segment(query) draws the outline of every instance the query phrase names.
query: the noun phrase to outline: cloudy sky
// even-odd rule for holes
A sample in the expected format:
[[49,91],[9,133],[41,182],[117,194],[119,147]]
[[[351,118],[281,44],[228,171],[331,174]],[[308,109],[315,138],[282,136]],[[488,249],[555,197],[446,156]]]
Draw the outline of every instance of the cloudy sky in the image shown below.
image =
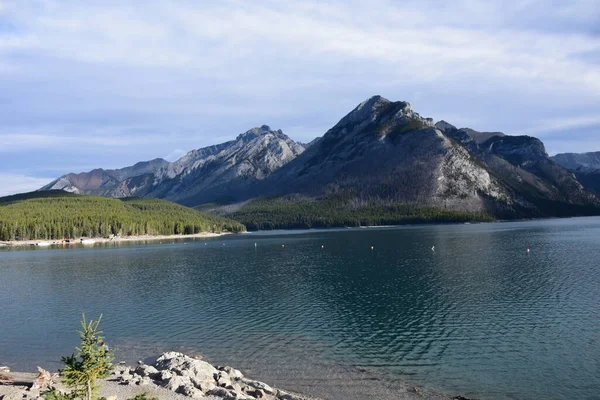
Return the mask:
[[377,93],[391,100],[408,100],[421,115],[476,129],[537,136],[544,141],[550,153],[600,151],[600,0],[567,1],[504,0],[451,2],[433,0],[405,1],[370,0],[310,1],[123,1],[101,0],[72,1],[0,0],[0,195],[35,189],[64,173],[86,171],[96,167],[115,168],[158,157],[174,160],[189,150],[229,140],[252,127],[266,124],[283,130],[295,140],[306,141],[321,135],[362,100]]

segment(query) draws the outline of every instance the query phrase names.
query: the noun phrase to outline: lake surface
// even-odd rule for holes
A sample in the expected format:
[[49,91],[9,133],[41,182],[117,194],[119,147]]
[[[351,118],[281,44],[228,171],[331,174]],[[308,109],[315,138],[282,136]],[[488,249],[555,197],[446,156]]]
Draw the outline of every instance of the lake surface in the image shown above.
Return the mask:
[[200,355],[212,363],[233,365],[249,375],[280,387],[334,399],[393,399],[405,381],[429,390],[484,399],[596,399],[600,397],[600,218],[568,219],[468,225],[439,225],[321,231],[257,233],[194,241],[171,241],[99,246],[89,248],[13,249],[0,251],[0,365],[9,365],[14,370],[32,369],[37,365],[56,369],[61,356],[70,354],[79,341],[75,332],[82,312],[92,318],[104,313],[102,325],[109,344],[119,349],[117,358],[131,362],[172,348]]

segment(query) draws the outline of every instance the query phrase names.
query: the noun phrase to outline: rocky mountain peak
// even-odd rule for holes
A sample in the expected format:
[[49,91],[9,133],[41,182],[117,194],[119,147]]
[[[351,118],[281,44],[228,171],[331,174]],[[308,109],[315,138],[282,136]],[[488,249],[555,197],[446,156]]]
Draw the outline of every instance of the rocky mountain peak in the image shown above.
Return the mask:
[[458,129],[453,125],[444,120],[441,120],[436,123],[435,122],[435,127],[439,130],[445,133],[445,132],[450,131]]
[[272,130],[270,126],[266,125],[261,125],[263,126],[253,128],[239,135],[236,139],[236,141],[249,141],[261,136],[263,136],[270,133],[274,134],[278,134],[280,135],[284,133],[280,130]]
[[381,138],[385,137],[390,131],[401,130],[405,131],[430,127],[434,127],[434,121],[430,118],[424,118],[414,111],[410,103],[405,101],[399,101],[393,102],[378,95],[376,95],[362,102],[353,110],[338,122],[326,135],[333,136],[344,135],[354,132],[379,132]]

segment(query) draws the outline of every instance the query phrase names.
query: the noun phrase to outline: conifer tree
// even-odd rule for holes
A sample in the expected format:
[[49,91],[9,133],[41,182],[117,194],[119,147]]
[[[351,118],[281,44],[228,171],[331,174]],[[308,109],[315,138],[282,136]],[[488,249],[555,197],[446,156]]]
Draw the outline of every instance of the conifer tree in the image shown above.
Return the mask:
[[91,320],[87,322],[83,313],[82,315],[81,326],[83,330],[79,331],[81,341],[81,347],[76,348],[76,353],[66,357],[62,357],[62,361],[66,367],[58,372],[64,377],[64,381],[68,386],[73,387],[72,396],[82,399],[91,400],[96,400],[98,397],[98,387],[96,380],[108,377],[113,367],[111,363],[113,359],[113,350],[108,350],[103,343],[102,331],[98,330],[102,315],[96,320]]

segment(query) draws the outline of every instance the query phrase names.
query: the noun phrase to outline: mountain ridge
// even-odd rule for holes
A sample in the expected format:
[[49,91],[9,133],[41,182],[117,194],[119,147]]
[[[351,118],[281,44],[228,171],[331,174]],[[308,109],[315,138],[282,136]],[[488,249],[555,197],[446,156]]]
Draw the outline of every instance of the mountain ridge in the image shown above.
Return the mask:
[[500,132],[481,132],[468,128],[457,128],[448,122],[422,117],[407,101],[391,101],[376,94],[360,103],[322,136],[315,139],[307,147],[293,141],[280,130],[273,130],[267,125],[251,129],[237,136],[235,140],[191,151],[173,163],[167,163],[148,173],[125,177],[110,194],[116,197],[124,193],[135,193],[140,196],[162,198],[191,206],[207,203],[235,204],[227,207],[217,207],[212,210],[225,215],[243,211],[244,205],[256,198],[275,198],[322,200],[329,198],[345,199],[339,206],[350,211],[373,205],[385,207],[403,204],[437,208],[449,212],[487,213],[498,218],[535,217],[594,213],[600,209],[600,200],[580,183],[574,175],[549,157],[542,142],[531,136],[510,136]]

